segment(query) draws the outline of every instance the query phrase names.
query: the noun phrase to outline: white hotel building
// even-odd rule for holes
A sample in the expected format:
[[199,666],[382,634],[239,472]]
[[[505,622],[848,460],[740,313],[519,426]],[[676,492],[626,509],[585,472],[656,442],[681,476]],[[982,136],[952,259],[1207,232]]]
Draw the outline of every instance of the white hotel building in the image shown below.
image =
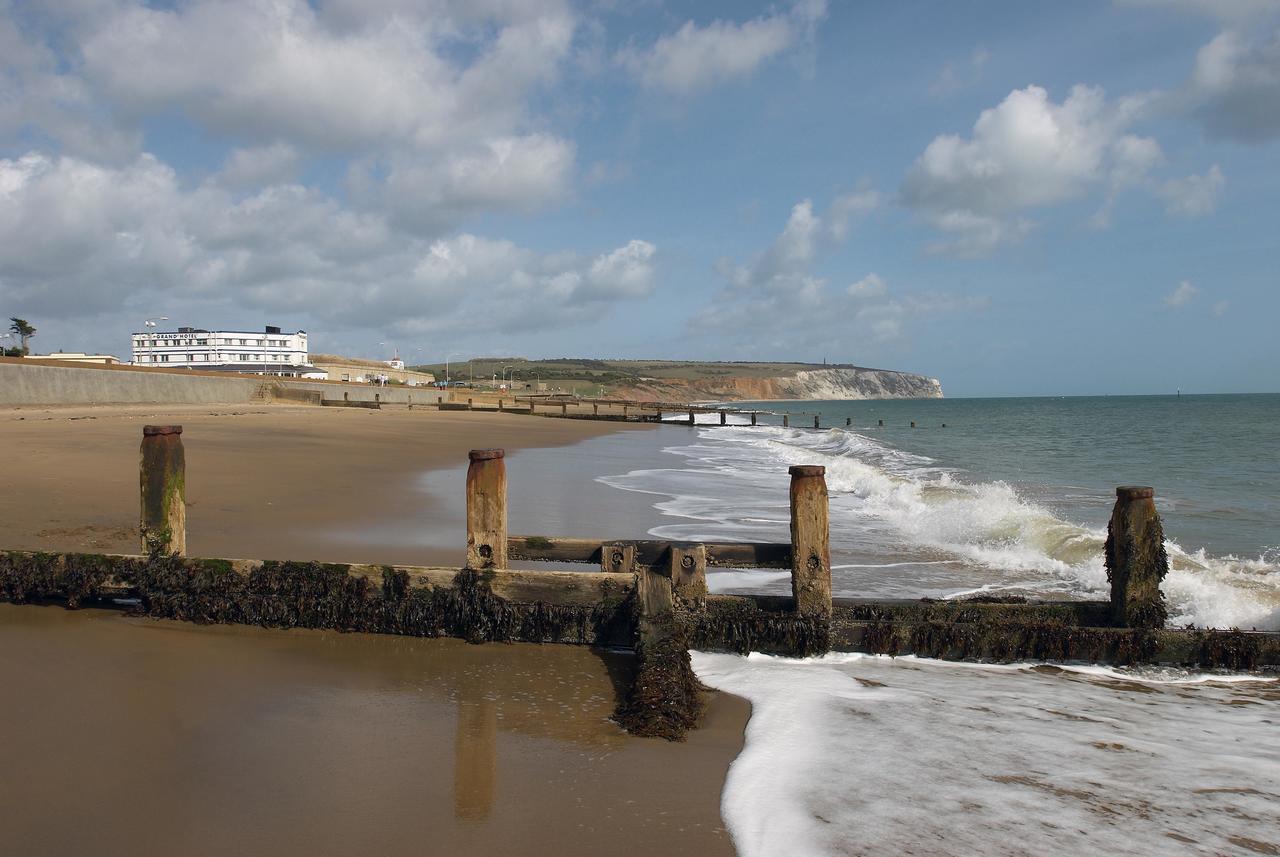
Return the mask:
[[136,365],[296,377],[324,379],[328,373],[309,364],[307,335],[305,330],[290,334],[283,333],[279,327],[268,326],[261,332],[235,331],[211,331],[182,326],[175,332],[149,331],[131,334],[133,361]]

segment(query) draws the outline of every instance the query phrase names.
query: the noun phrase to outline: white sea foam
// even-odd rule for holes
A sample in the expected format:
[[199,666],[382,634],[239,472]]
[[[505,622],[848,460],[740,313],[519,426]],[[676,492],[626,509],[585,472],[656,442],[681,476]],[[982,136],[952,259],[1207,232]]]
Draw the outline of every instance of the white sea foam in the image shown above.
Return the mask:
[[1178,853],[1247,855],[1280,848],[1280,742],[1274,741],[1277,684],[1252,677],[1079,667],[950,664],[914,658],[836,655],[802,661],[754,655],[748,657],[694,652],[694,668],[704,683],[749,698],[753,707],[743,752],[730,768],[722,800],[722,812],[743,857],[866,854],[995,855],[1104,853],[1154,855]]
[[[1105,597],[1108,590],[1103,560],[1105,529],[1072,523],[1005,482],[971,482],[927,457],[911,454],[852,431],[717,427],[701,431],[696,442],[667,449],[687,461],[686,467],[644,470],[603,479],[616,487],[659,495],[656,507],[672,521],[650,530],[655,537],[694,540],[785,540],[787,536],[786,464],[824,464],[831,501],[834,594],[882,597],[955,597],[973,592],[1023,594],[1047,597]],[[1163,586],[1169,605],[1171,624],[1280,630],[1280,565],[1272,560],[1209,556],[1171,541],[1166,544],[1172,566]],[[722,578],[715,584],[727,589],[785,590],[785,580],[775,575],[745,573]]]

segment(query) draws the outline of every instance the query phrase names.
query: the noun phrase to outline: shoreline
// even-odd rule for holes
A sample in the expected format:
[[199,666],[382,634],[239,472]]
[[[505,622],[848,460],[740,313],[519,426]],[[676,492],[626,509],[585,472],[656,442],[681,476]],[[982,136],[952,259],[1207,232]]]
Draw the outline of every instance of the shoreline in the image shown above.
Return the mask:
[[[648,426],[461,412],[325,409],[273,404],[258,406],[129,406],[8,408],[0,411],[0,461],[11,488],[0,497],[0,545],[7,548],[135,553],[137,508],[137,450],[143,424],[182,423],[188,475],[188,552],[194,556],[459,565],[466,546],[425,545],[410,538],[354,541],[328,537],[344,528],[378,525],[378,533],[412,532],[442,512],[441,491],[463,492],[462,483],[445,485],[432,476],[457,473],[471,448],[502,447],[512,453],[559,446]],[[702,854],[734,853],[720,815],[721,794],[729,765],[742,749],[750,706],[739,697],[713,692],[705,721],[683,745],[630,737],[606,719],[614,700],[585,714],[588,730],[617,744],[602,754],[568,753],[588,758],[584,776],[616,765],[615,755],[626,756],[625,773],[564,799],[537,788],[538,768],[525,763],[538,755],[569,752],[559,738],[542,752],[500,741],[491,755],[522,791],[541,795],[531,830],[483,822],[484,853],[598,853],[598,846],[554,832],[554,820],[593,819],[612,826],[610,835],[667,854],[694,847]],[[518,665],[530,660],[576,665],[576,683],[533,673],[518,699],[534,689],[546,699],[527,720],[555,724],[574,706],[575,684],[609,682],[608,654],[570,647],[520,644],[469,646],[454,641],[185,624],[133,619],[110,612],[0,606],[0,633],[15,633],[15,616],[64,616],[74,626],[89,615],[94,635],[106,627],[151,630],[151,637],[215,647],[227,638],[256,638],[268,648],[288,645],[409,650],[444,669],[441,693],[457,698],[460,664],[482,657],[493,675],[523,675]],[[0,658],[6,685],[34,702],[50,692],[50,679],[23,674],[18,654],[43,652],[19,626],[10,659]],[[475,824],[445,806],[414,808],[433,828],[476,844]],[[62,765],[108,783],[137,776],[124,761],[122,770],[106,770],[82,753]],[[75,668],[60,684],[59,697],[82,683],[101,689],[102,676],[86,677]],[[52,823],[41,808],[57,804],[47,795],[31,804],[32,818]],[[344,743],[363,732],[354,724],[335,724]],[[453,734],[447,716],[424,725]],[[120,667],[124,686],[111,691],[128,693],[131,667]],[[75,649],[52,668],[69,668]],[[366,701],[383,706],[384,693]]]

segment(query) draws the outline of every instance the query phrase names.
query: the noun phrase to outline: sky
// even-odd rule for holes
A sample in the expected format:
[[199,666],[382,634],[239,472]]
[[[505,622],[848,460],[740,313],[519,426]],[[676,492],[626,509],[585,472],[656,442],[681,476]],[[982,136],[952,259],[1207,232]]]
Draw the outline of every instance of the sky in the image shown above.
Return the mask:
[[31,348],[128,355],[128,336],[156,316],[165,327],[308,330],[312,351],[424,363],[492,356],[816,361],[905,370],[939,377],[948,396],[1280,391],[1280,0],[1154,0],[703,3],[535,0],[210,0],[149,4],[125,0],[0,1],[0,317],[21,316],[39,329]]

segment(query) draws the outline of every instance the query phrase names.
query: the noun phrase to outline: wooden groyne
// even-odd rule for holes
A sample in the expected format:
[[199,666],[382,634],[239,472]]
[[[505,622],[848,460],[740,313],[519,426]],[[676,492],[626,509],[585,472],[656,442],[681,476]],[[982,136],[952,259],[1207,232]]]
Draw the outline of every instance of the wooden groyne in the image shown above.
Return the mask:
[[[0,551],[0,599],[18,603],[59,601],[71,609],[92,603],[124,607],[142,615],[206,623],[234,623],[467,639],[471,642],[512,641],[626,647],[637,652],[634,681],[617,708],[617,721],[638,734],[677,738],[697,722],[702,703],[687,651],[699,649],[809,656],[833,650],[1003,661],[1029,659],[1171,664],[1236,669],[1274,669],[1280,666],[1280,634],[1226,630],[1167,629],[1159,584],[1167,569],[1160,523],[1149,488],[1118,488],[1105,552],[1112,594],[1108,601],[1035,602],[1016,598],[906,601],[832,598],[827,489],[824,467],[806,465],[789,468],[791,535],[789,543],[697,543],[650,540],[571,539],[548,535],[511,535],[507,529],[507,482],[503,450],[473,450],[466,478],[466,564],[461,568],[186,557],[185,458],[181,426],[146,426],[140,449],[139,555]],[[715,568],[787,568],[793,584],[790,596],[709,594],[706,573]],[[514,569],[512,563],[589,563],[590,571]]]

